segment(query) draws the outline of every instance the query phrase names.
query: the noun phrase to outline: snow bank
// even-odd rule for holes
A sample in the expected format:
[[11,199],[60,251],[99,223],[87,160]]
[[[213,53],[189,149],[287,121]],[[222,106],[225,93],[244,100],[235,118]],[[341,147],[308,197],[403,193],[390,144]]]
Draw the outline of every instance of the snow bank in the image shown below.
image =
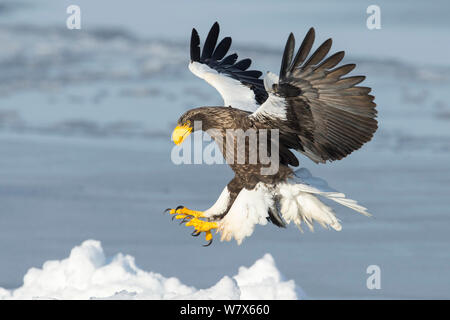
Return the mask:
[[73,248],[68,258],[62,260],[48,261],[44,263],[42,269],[34,268],[29,269],[24,278],[23,286],[14,290],[7,290],[0,287],[0,299],[90,299],[94,298],[109,299],[297,299],[303,296],[302,292],[295,284],[293,280],[285,281],[276,266],[273,258],[270,254],[266,254],[249,268],[240,267],[238,274],[232,277],[225,276],[212,287],[199,290],[193,287],[184,285],[176,278],[166,278],[159,274],[142,270],[136,266],[134,257],[120,253],[111,258],[106,258],[100,242],[93,240],[88,240]]

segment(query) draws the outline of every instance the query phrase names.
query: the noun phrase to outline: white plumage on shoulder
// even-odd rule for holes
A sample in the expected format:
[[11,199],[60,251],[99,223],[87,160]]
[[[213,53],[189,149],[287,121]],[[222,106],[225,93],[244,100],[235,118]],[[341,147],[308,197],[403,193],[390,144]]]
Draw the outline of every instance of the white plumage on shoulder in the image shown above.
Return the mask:
[[256,101],[255,94],[250,88],[242,84],[241,82],[226,75],[218,72],[207,65],[195,61],[189,63],[189,70],[198,77],[204,80],[218,91],[224,100],[224,106],[231,106],[245,111],[254,112],[259,106]]

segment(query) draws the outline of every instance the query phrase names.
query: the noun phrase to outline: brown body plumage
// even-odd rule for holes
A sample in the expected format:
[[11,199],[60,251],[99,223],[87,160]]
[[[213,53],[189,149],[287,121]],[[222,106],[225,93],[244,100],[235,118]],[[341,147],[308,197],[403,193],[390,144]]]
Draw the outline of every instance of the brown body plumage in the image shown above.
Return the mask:
[[[266,137],[267,135],[258,134],[260,129],[271,129],[265,123],[249,117],[249,112],[244,111],[230,107],[200,107],[188,111],[180,117],[178,124],[201,122],[201,127],[203,131],[210,131],[211,137],[218,145],[225,159],[235,173],[235,177],[227,185],[229,190],[232,195],[230,201],[229,206],[231,206],[240,191],[244,188],[249,190],[254,188],[258,182],[262,182],[269,185],[274,185],[291,177],[294,171],[288,165],[289,158],[278,158],[279,164],[279,171],[275,174],[261,174],[262,167],[267,167],[270,165],[261,163],[259,148],[259,140],[261,136]],[[238,143],[239,145],[238,136],[229,133],[238,130],[245,132],[252,130],[257,138],[256,150],[251,149],[249,139],[245,138],[245,148],[243,147],[245,154],[243,155],[244,161],[239,161]],[[280,155],[285,154],[289,154],[296,159],[286,146],[278,143],[280,150]],[[252,153],[256,153],[256,163],[251,163],[250,158]],[[269,134],[267,146],[270,147],[270,136]]]

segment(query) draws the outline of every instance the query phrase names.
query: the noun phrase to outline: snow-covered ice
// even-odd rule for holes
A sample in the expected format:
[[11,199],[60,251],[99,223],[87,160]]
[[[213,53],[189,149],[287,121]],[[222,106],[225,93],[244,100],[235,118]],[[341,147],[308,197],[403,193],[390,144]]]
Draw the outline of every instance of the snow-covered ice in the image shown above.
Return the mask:
[[[303,293],[293,280],[285,280],[277,268],[274,259],[270,254],[266,254],[249,267],[240,267],[237,275],[231,277],[225,276],[210,288],[199,290],[181,283],[179,279],[172,277],[167,278],[158,273],[144,271],[136,265],[134,257],[120,253],[110,258],[106,257],[100,242],[95,240],[86,240],[79,246],[73,247],[68,258],[61,260],[53,260],[45,262],[41,268],[30,268],[24,277],[23,284],[20,288],[9,290],[0,287],[0,299],[149,299],[254,299],[258,300],[271,299],[296,299],[304,297]],[[180,262],[180,268],[184,267]]]

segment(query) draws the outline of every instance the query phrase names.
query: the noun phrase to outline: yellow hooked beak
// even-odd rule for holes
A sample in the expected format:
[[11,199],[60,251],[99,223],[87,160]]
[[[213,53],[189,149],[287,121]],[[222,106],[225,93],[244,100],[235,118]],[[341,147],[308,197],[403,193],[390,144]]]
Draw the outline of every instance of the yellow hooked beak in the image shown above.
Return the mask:
[[176,145],[178,145],[182,143],[187,136],[191,133],[192,129],[190,126],[185,124],[181,126],[179,125],[175,128],[172,134],[172,139]]

